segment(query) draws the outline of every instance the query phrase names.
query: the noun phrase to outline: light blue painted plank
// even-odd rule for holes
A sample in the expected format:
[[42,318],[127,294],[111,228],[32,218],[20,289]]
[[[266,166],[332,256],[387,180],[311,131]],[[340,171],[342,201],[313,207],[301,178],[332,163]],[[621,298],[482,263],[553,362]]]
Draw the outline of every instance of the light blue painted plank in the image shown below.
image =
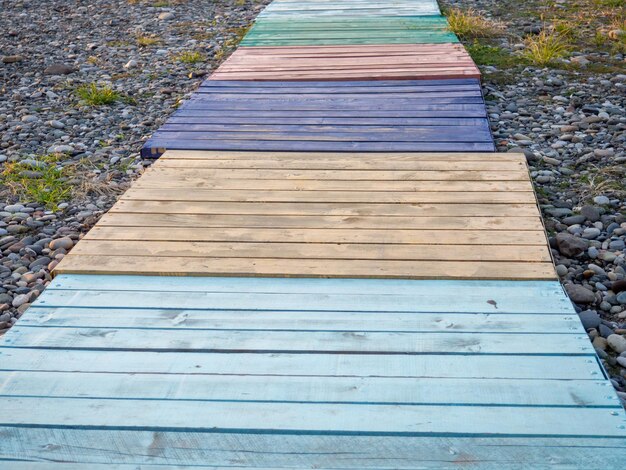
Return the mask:
[[520,407],[436,406],[325,404],[159,401],[145,407],[137,400],[76,399],[31,397],[4,397],[0,426],[25,426],[30,427],[49,426],[65,428],[81,427],[99,429],[107,428],[135,430],[172,431],[196,431],[211,432],[249,430],[253,432],[312,433],[336,434],[359,433],[435,436],[439,435],[458,436],[476,435],[495,436],[626,437],[626,418],[623,408],[549,408],[529,407],[520,412]]
[[101,351],[78,350],[49,350],[4,348],[0,347],[0,370],[9,371],[21,370],[138,373],[257,375],[301,376],[305,377],[334,376],[364,377],[457,378],[561,379],[597,380],[603,378],[595,357],[571,356],[546,356],[434,355],[425,356],[407,355],[347,354],[334,355],[326,354],[258,354],[242,353],[214,354],[188,352],[184,354],[176,353],[109,351],[104,355]]
[[16,324],[5,337],[3,345],[7,347],[21,348],[25,347],[74,349],[180,351],[205,351],[209,352],[230,351],[253,352],[343,353],[420,354],[496,354],[593,355],[594,350],[586,335],[576,334],[517,334],[440,332],[436,333],[394,333],[362,332],[272,331],[208,330],[200,332],[193,330],[126,329],[104,328],[95,329],[85,328],[52,328],[22,327]]
[[[85,462],[99,464],[108,469],[120,465],[141,465],[142,469],[155,470],[151,465],[166,465],[168,469],[176,465],[205,465],[208,461],[219,468],[287,468],[403,470],[421,468],[435,469],[452,468],[502,470],[555,469],[617,469],[622,467],[626,439],[531,438],[493,438],[405,437],[401,439],[383,436],[327,436],[261,435],[202,433],[158,433],[148,432],[75,430],[2,428],[0,432],[3,439],[0,449],[0,458],[21,458],[26,455],[33,459],[47,462],[61,462],[57,468],[76,470],[67,462]],[[11,468],[23,470],[32,463],[11,462]],[[78,465],[78,469],[91,470],[92,466]]]
[[[515,313],[539,313],[574,314],[573,307],[557,281],[410,281],[373,279],[354,280],[348,279],[292,279],[179,277],[90,275],[62,275],[56,277],[36,305],[51,307],[69,306],[167,308],[184,309],[187,304],[192,308],[233,309],[288,309],[364,311],[420,311],[432,313],[442,312]],[[81,290],[91,290],[97,286],[98,290],[85,295]],[[110,295],[105,291],[117,291]]]
[[242,330],[360,331],[415,332],[441,332],[445,331],[495,333],[585,333],[577,315],[518,314],[482,313],[476,314],[395,312],[380,314],[376,312],[348,312],[262,311],[130,309],[48,308],[34,306],[30,308],[27,314],[20,319],[20,326],[60,327],[65,326],[99,328],[113,327],[118,328],[152,328]]
[[617,401],[607,381],[479,379],[446,379],[424,378],[417,381],[413,378],[335,377],[318,378],[274,376],[198,375],[148,374],[58,373],[28,371],[30,372],[0,372],[0,396],[147,399],[217,401],[262,401],[285,402],[385,404],[441,404],[452,405],[523,406],[616,407]]
[[405,311],[437,313],[444,312],[486,312],[572,314],[572,307],[567,299],[554,299],[534,308],[527,304],[534,303],[532,298],[526,298],[527,306],[520,305],[503,308],[494,298],[482,297],[481,303],[473,303],[471,299],[456,295],[443,298],[430,298],[407,295],[386,296],[366,294],[339,295],[315,294],[242,293],[184,292],[100,291],[71,291],[49,290],[36,301],[36,305],[46,307],[133,308],[191,309],[278,310],[305,309],[311,311],[338,311],[389,312]]

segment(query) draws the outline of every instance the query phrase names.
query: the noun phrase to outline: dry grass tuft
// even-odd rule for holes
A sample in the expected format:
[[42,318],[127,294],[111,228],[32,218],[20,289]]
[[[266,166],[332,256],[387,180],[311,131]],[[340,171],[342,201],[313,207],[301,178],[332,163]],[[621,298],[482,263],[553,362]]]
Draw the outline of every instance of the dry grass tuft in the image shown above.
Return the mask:
[[463,10],[458,8],[450,8],[446,13],[449,25],[449,29],[458,36],[464,39],[481,38],[498,36],[502,34],[504,29],[502,24],[488,19],[478,12],[472,9],[467,9]]
[[557,60],[564,57],[568,51],[568,44],[566,38],[558,33],[543,31],[536,35],[526,37],[524,41],[526,46],[522,56],[532,64],[540,66],[545,66],[553,63]]

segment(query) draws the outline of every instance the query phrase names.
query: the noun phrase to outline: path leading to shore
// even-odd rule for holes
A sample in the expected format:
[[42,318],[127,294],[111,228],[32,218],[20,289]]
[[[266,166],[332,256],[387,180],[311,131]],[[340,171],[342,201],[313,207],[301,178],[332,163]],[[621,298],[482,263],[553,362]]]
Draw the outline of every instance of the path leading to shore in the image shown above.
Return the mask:
[[571,304],[558,282],[523,154],[495,154],[477,71],[432,0],[310,0],[275,0],[260,16],[240,47],[146,144],[143,154],[160,158],[56,268],[57,277],[3,339],[0,349],[0,391],[4,406],[0,423],[0,459],[10,468],[159,468],[163,466],[218,468],[547,468],[621,468],[626,437],[626,417]]

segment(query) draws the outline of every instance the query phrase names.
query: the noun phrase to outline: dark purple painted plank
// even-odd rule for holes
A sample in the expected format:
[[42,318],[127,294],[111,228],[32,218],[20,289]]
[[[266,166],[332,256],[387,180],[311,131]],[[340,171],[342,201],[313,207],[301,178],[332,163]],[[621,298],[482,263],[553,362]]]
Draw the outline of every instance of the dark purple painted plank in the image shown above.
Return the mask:
[[220,124],[227,125],[244,125],[251,124],[300,125],[377,126],[383,125],[388,126],[475,126],[484,124],[484,118],[442,117],[430,118],[396,118],[340,117],[336,118],[322,117],[301,117],[287,116],[283,117],[251,116],[247,114],[236,117],[225,116],[221,113],[216,113],[209,115],[200,114],[193,115],[183,115],[177,114],[169,118],[167,122],[160,130],[164,130],[174,124],[185,124],[189,130],[194,130],[196,125]]
[[289,142],[273,141],[196,141],[192,140],[173,141],[162,138],[151,138],[142,149],[142,157],[147,158],[154,158],[159,156],[166,150],[231,150],[254,151],[317,152],[463,152],[495,152],[495,145],[490,142],[464,142],[458,143],[442,142],[353,142],[293,141]]
[[358,110],[307,110],[303,111],[283,110],[269,110],[255,111],[253,114],[247,111],[237,110],[214,110],[200,107],[193,109],[181,108],[174,113],[172,117],[205,117],[209,118],[230,117],[252,117],[260,119],[269,118],[286,118],[290,119],[311,118],[338,118],[355,119],[362,118],[403,119],[424,118],[429,119],[434,116],[438,118],[486,118],[486,110],[482,104],[473,105],[420,106],[407,111],[371,109],[365,113]]
[[490,138],[490,132],[487,125],[479,126],[432,126],[410,127],[402,126],[382,128],[378,127],[371,128],[338,126],[266,126],[244,125],[234,128],[222,126],[199,126],[195,129],[190,126],[175,124],[162,127],[159,134],[174,139],[197,139],[204,140],[227,139],[256,140],[295,140],[302,139],[335,141],[340,140],[369,141],[480,141]]
[[495,151],[480,87],[478,80],[447,80],[423,82],[395,80],[388,82],[376,82],[374,86],[369,82],[268,82],[258,83],[252,82],[210,81],[178,110],[174,115],[146,144],[143,154],[150,155],[163,149],[305,151],[333,151],[338,152],[361,151]]

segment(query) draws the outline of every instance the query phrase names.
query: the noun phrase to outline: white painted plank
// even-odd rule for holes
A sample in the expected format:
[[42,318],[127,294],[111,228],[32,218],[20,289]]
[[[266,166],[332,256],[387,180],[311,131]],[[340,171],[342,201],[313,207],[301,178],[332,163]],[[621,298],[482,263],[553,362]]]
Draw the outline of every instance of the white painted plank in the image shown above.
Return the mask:
[[413,378],[337,377],[317,378],[313,381],[310,377],[244,376],[228,375],[224,376],[153,374],[51,373],[52,372],[0,372],[0,396],[147,399],[215,401],[257,401],[327,403],[399,404],[509,405],[524,406],[615,407],[618,403],[607,380],[577,380],[446,379],[424,378],[417,380]]
[[225,354],[193,353],[107,351],[104,356],[101,351],[77,350],[51,350],[4,348],[0,347],[0,370],[6,371],[27,370],[43,371],[188,374],[205,375],[269,375],[314,377],[321,376],[437,378],[460,378],[567,379],[594,380],[603,378],[595,356],[461,355],[442,355],[434,354],[427,357],[412,355],[341,354],[271,354],[231,353]]
[[[11,468],[18,470],[46,468],[53,462],[60,462],[56,468],[76,470],[88,470],[92,468],[121,469],[136,468],[139,464],[143,470],[157,470],[153,465],[165,465],[167,469],[179,465],[199,465],[201,469],[208,461],[217,468],[254,468],[258,470],[273,468],[291,469],[300,468],[359,470],[364,469],[391,470],[460,468],[488,470],[569,469],[616,469],[622,467],[626,439],[612,438],[557,438],[535,437],[513,438],[483,437],[404,437],[400,439],[386,436],[263,435],[206,433],[156,433],[148,431],[114,431],[0,428],[3,440],[0,449],[0,457],[21,459],[25,455],[44,462],[11,462]],[[75,467],[69,462],[89,462]]]
[[200,332],[192,330],[125,329],[105,328],[53,328],[23,327],[16,324],[4,338],[4,346],[17,348],[26,347],[69,349],[184,351],[288,352],[428,354],[437,353],[460,354],[593,354],[593,348],[586,335],[573,333],[567,334],[513,334],[445,332],[431,333],[343,332],[308,331],[267,331],[207,330]]
[[110,328],[168,328],[181,329],[268,330],[335,331],[365,331],[430,332],[435,331],[517,333],[586,333],[576,315],[548,314],[473,313],[465,314],[450,313],[402,312],[381,313],[371,312],[293,311],[192,310],[140,309],[47,308],[34,306],[20,320],[20,326],[36,326]]
[[4,397],[0,426],[39,426],[103,428],[174,431],[196,430],[210,432],[246,430],[271,432],[365,433],[404,435],[454,435],[459,436],[471,434],[498,436],[547,436],[626,437],[626,418],[623,408],[552,408],[527,407],[521,413],[519,407],[380,405],[222,402],[154,401],[149,406],[141,406],[143,401],[127,400]]
[[[574,313],[571,303],[559,286],[557,291],[553,287],[545,290],[507,289],[493,291],[478,289],[472,291],[472,285],[457,289],[453,285],[437,289],[434,281],[432,290],[428,291],[428,283],[416,293],[406,289],[402,292],[378,293],[368,289],[369,283],[362,284],[358,292],[346,294],[336,294],[325,291],[322,284],[316,290],[313,283],[309,289],[292,289],[295,284],[286,282],[294,279],[274,279],[271,288],[265,284],[256,292],[235,282],[228,289],[210,284],[214,278],[198,278],[187,287],[182,283],[174,283],[166,287],[169,280],[179,279],[174,277],[136,276],[137,286],[133,285],[134,276],[89,276],[90,288],[82,283],[67,282],[63,279],[55,279],[45,294],[36,301],[36,305],[48,307],[72,307],[145,308],[207,309],[288,310],[395,311],[453,312],[502,313]],[[119,277],[127,281],[126,288],[115,291],[100,290],[109,287],[98,283],[99,278],[104,282]],[[139,284],[147,279],[150,286]],[[285,294],[279,290],[284,283]],[[477,288],[481,281],[473,283]],[[92,289],[84,292],[78,289]]]

